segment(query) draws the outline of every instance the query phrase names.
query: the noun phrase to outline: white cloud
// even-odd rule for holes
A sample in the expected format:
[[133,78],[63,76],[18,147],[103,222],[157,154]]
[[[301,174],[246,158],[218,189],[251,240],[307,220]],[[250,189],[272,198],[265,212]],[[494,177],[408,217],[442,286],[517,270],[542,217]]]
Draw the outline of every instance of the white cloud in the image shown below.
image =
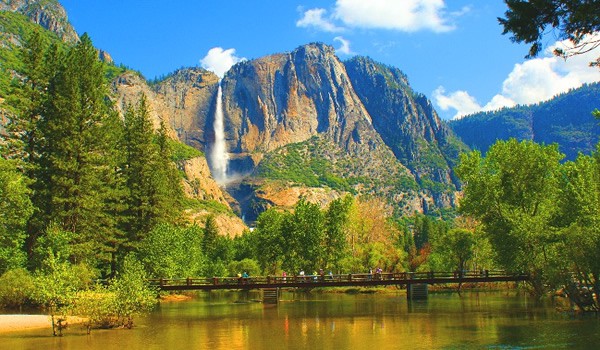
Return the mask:
[[493,111],[501,109],[505,107],[513,107],[517,105],[517,103],[513,100],[507,97],[500,94],[496,94],[482,109],[484,111]]
[[208,70],[214,72],[218,77],[222,78],[229,69],[235,64],[246,59],[235,56],[235,49],[233,48],[225,50],[220,47],[216,47],[209,50],[206,56],[200,60],[202,67]]
[[[334,17],[350,27],[385,29],[413,32],[421,30],[430,30],[436,32],[446,32],[454,29],[454,26],[448,23],[448,19],[449,15],[445,12],[445,5],[444,0],[372,0],[368,1],[360,0],[337,0],[335,7]],[[459,12],[454,13],[454,16],[458,16],[469,10],[465,7]]]
[[308,28],[313,27],[316,29],[321,30],[327,32],[340,32],[344,29],[336,26],[329,18],[324,18],[328,10],[321,8],[308,9],[310,10],[305,11],[302,18],[296,22],[296,27],[303,27]]
[[453,118],[455,119],[465,115],[473,113],[481,110],[481,107],[474,98],[465,91],[456,91],[446,95],[445,89],[440,85],[433,93],[433,97],[438,106],[444,111],[451,109],[458,111]]
[[566,45],[566,42],[560,42],[548,49],[546,53],[547,57],[532,59],[515,65],[513,69],[503,83],[501,92],[493,97],[491,101],[481,107],[474,98],[465,91],[458,91],[447,94],[442,86],[433,92],[434,99],[439,107],[444,111],[451,109],[457,110],[455,118],[479,111],[488,111],[495,110],[505,107],[511,107],[517,104],[533,104],[550,99],[556,95],[578,87],[585,83],[600,81],[600,70],[595,67],[589,67],[589,63],[600,56],[600,47],[587,53],[571,57],[566,60],[550,54],[557,45]]
[[345,39],[340,36],[334,37],[334,41],[336,41],[340,42],[341,46],[340,47],[336,49],[336,52],[347,55],[352,55],[353,53],[350,47],[350,41]]

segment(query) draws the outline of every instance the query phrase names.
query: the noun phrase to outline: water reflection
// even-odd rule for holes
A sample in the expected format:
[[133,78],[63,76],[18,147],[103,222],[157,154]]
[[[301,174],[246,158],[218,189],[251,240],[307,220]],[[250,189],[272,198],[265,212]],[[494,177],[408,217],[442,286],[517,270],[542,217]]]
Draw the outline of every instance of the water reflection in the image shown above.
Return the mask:
[[268,306],[254,301],[261,299],[259,293],[212,292],[200,294],[198,300],[163,304],[150,316],[139,320],[138,327],[132,330],[95,331],[88,337],[82,329],[69,329],[63,339],[49,337],[48,329],[18,334],[0,334],[0,348],[5,349],[172,349],[355,349],[442,348],[446,349],[489,348],[511,349],[516,348],[586,348],[600,341],[599,323],[596,318],[574,320],[556,312],[552,306],[532,303],[526,296],[503,293],[430,294],[429,300],[408,303],[404,293],[360,295],[284,293],[278,306]]

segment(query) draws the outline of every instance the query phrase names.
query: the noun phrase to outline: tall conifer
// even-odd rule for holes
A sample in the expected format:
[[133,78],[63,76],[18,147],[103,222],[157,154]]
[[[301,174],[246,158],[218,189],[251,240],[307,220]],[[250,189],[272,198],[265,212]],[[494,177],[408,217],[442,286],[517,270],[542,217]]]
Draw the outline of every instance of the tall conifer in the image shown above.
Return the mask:
[[102,246],[114,225],[107,212],[106,204],[110,196],[114,194],[106,182],[114,171],[113,161],[114,137],[107,134],[107,120],[110,116],[110,106],[106,99],[107,91],[104,81],[102,64],[98,59],[97,51],[85,33],[78,44],[69,50],[64,61],[57,70],[48,87],[48,96],[40,123],[40,129],[45,140],[40,156],[40,173],[37,180],[46,199],[40,209],[46,225],[56,221],[62,229],[75,233],[72,261],[76,262],[91,258],[102,259],[95,253],[103,251]]

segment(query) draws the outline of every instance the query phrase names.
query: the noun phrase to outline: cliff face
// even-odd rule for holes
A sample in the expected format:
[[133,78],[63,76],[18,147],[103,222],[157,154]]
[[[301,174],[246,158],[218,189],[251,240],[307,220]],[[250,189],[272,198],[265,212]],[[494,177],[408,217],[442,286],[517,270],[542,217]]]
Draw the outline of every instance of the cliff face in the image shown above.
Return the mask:
[[66,12],[62,6],[55,0],[5,0],[0,3],[0,11],[8,11],[20,13],[28,17],[31,21],[40,25],[44,28],[54,33],[65,42],[70,43],[76,43],[79,38],[73,27],[69,23]]
[[[203,106],[202,102],[208,103],[209,97],[202,98],[210,95],[211,85],[203,84],[203,79],[211,80],[215,75],[206,71],[197,69],[176,72],[173,76],[154,88],[148,85],[146,81],[136,73],[129,71],[122,74],[112,81],[112,86],[115,106],[122,115],[126,104],[136,105],[142,95],[146,95],[150,116],[154,126],[157,130],[163,121],[173,138],[179,138],[201,149],[204,142],[203,136],[199,137],[200,143],[189,135],[203,134],[205,119],[207,112],[202,110]],[[224,205],[228,203],[216,182],[212,179],[206,158],[202,157],[182,162],[179,166],[186,178],[185,189],[188,197],[203,200],[214,200]],[[181,85],[181,80],[187,81]]]
[[[383,197],[403,212],[424,211],[453,204],[456,187],[451,168],[461,145],[440,120],[427,99],[411,90],[406,77],[398,70],[380,65],[366,58],[359,58],[343,63],[336,56],[332,47],[318,43],[303,46],[289,53],[277,54],[236,64],[221,81],[226,141],[230,159],[230,175],[241,175],[241,179],[229,186],[228,190],[236,199],[216,196],[216,191],[202,191],[206,195],[227,201],[245,214],[248,208],[255,208],[250,220],[263,209],[272,205],[292,205],[298,197],[314,197],[325,203],[348,192]],[[180,69],[154,85],[148,85],[140,76],[130,72],[123,74],[112,83],[119,108],[126,103],[135,103],[142,93],[147,96],[155,125],[163,121],[172,129],[172,134],[184,142],[203,151],[209,150],[215,139],[213,127],[219,78],[214,74],[198,68]],[[288,190],[291,183],[297,188],[293,191]]]
[[179,70],[151,88],[163,107],[163,113],[168,119],[169,124],[177,134],[178,138],[185,143],[202,150],[206,144],[212,141],[206,137],[213,136],[209,130],[212,130],[211,119],[214,100],[219,79],[214,73],[198,68],[188,68]]
[[[372,117],[374,127],[399,160],[409,168],[419,180],[428,179],[439,183],[459,186],[458,182],[453,175],[452,168],[458,156],[459,152],[465,148],[448,127],[440,120],[431,103],[424,95],[414,92],[411,88],[405,75],[398,69],[379,64],[368,58],[356,57],[346,62],[346,68],[355,90]],[[439,203],[444,206],[450,203]]]
[[[355,59],[344,64],[335,55],[333,48],[322,44],[308,44],[288,53],[273,55],[237,64],[227,73],[222,82],[227,144],[230,154],[232,171],[251,175],[251,179],[269,178],[262,169],[261,161],[268,156],[267,163],[273,161],[271,154],[281,152],[281,148],[294,143],[312,143],[315,137],[323,142],[310,156],[320,158],[331,164],[329,171],[336,176],[363,180],[354,181],[352,189],[358,193],[380,194],[392,201],[401,200],[407,210],[426,210],[433,205],[439,207],[453,204],[456,183],[451,168],[461,146],[449,130],[440,120],[427,99],[411,90],[405,76],[398,70],[384,67],[364,58]],[[384,182],[400,177],[422,185],[420,191],[412,187],[393,186],[382,189]],[[207,128],[205,140],[212,141],[212,128]],[[206,120],[212,125],[210,114]]]
[[333,48],[320,44],[311,44],[299,48],[289,54],[280,54],[238,64],[229,71],[223,82],[228,129],[230,151],[237,153],[268,152],[287,144],[306,140],[318,133],[324,133],[341,146],[352,152],[362,147],[359,138],[374,139],[378,138],[370,126],[371,122],[370,117],[352,88],[344,66],[335,55]]

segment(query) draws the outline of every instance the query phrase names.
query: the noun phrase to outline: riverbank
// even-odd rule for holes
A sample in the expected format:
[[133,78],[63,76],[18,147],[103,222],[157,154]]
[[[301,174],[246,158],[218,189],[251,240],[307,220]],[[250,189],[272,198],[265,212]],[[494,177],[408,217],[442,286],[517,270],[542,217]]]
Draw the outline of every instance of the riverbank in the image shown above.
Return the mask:
[[[51,334],[52,331],[52,326],[51,317],[47,315],[0,315],[0,333],[23,331],[36,329],[47,328]],[[85,320],[79,317],[69,316],[67,320],[68,325],[79,324]]]

